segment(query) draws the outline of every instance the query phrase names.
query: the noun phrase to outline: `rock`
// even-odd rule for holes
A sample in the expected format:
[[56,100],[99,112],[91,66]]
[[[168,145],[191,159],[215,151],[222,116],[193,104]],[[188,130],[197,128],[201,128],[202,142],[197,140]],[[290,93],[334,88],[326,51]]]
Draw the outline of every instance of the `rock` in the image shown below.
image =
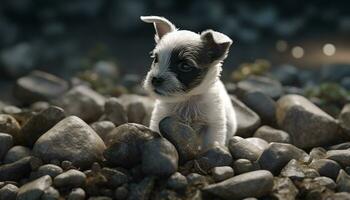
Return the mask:
[[23,111],[19,108],[15,106],[9,105],[10,106],[5,106],[1,109],[3,114],[10,114],[8,115],[16,114],[21,112]]
[[88,123],[91,122],[97,121],[103,113],[105,101],[105,98],[98,93],[86,86],[81,85],[73,88],[66,93],[58,99],[54,101],[54,104],[64,109],[67,115],[73,115],[77,116]]
[[296,198],[298,194],[298,190],[291,180],[289,178],[281,177],[283,178],[277,177],[274,178],[274,183],[273,190],[271,196],[277,199],[292,200],[296,199]]
[[33,152],[46,162],[56,159],[61,161],[68,160],[72,162],[74,166],[85,168],[90,167],[92,163],[98,161],[102,161],[103,157],[103,152],[106,148],[104,143],[100,137],[83,121],[77,117],[71,116],[62,120],[38,139],[34,145]]
[[315,160],[322,159],[326,157],[326,153],[327,153],[325,149],[321,147],[316,147],[312,149],[309,154],[311,159],[311,160]]
[[343,143],[342,143],[334,145],[328,147],[327,149],[332,150],[343,150],[350,149],[350,142],[345,142]]
[[264,140],[260,138],[254,137],[248,137],[250,138],[245,138],[245,140],[254,145],[260,149],[262,151],[268,148],[269,144],[269,143]]
[[283,167],[292,159],[295,159],[302,162],[308,162],[310,158],[309,155],[302,150],[294,146],[289,144],[279,143],[270,143],[269,147],[262,153],[258,160],[259,165],[260,163],[261,169],[263,169],[268,170],[274,174],[278,174]]
[[42,176],[48,175],[52,178],[54,178],[58,175],[62,173],[63,173],[63,169],[60,167],[56,165],[50,164],[45,164],[47,165],[43,165],[39,167],[35,174],[36,177],[38,178]]
[[201,188],[207,185],[208,185],[208,181],[206,177],[197,173],[191,173],[187,175],[187,178],[186,176],[189,185],[195,187]]
[[287,85],[291,86],[299,85],[299,70],[295,67],[291,65],[287,64],[285,65],[279,66],[272,71],[272,75],[279,81],[280,81],[282,85]]
[[331,190],[334,190],[336,188],[336,184],[332,179],[327,177],[321,176],[322,177],[318,177],[314,178],[314,181],[319,183],[321,186],[325,186],[327,188]]
[[37,54],[36,56],[37,51],[36,47],[31,44],[27,42],[22,42],[13,46],[2,51],[1,56],[0,54],[1,62],[4,66],[4,70],[6,74],[12,77],[17,77],[29,72],[30,71],[35,68],[36,63],[38,58]]
[[216,167],[212,168],[211,172],[212,174],[212,176],[215,182],[219,182],[225,180],[234,176],[234,171],[231,167],[227,166],[223,166],[221,167]]
[[31,171],[31,161],[34,159],[31,157],[26,157],[14,162],[9,164],[5,164],[0,166],[0,181],[18,181],[23,178],[27,176]]
[[74,169],[71,169],[55,177],[53,182],[56,187],[64,187],[69,188],[80,187],[84,186],[86,182],[86,176],[84,173]]
[[258,170],[259,168],[256,164],[251,162],[250,160],[246,159],[238,159],[234,161],[233,166],[234,171],[237,175],[253,171]]
[[28,75],[17,79],[16,84],[14,90],[14,96],[20,101],[25,104],[31,104],[38,101],[48,101],[58,97],[68,90],[69,86],[67,81],[48,73],[40,71],[33,71]]
[[40,112],[44,110],[45,110],[50,107],[50,103],[45,101],[38,101],[36,102],[32,104],[31,103],[30,109],[34,111],[35,112]]
[[232,157],[227,148],[222,146],[217,145],[217,146],[212,147],[208,150],[202,153],[196,158],[196,162],[197,162],[200,169],[205,171],[209,171],[212,168],[222,166],[230,166],[232,162]]
[[316,170],[308,168],[307,166],[301,163],[294,159],[293,159],[288,162],[288,163],[281,171],[280,175],[283,177],[287,177],[294,181],[299,181],[305,178],[313,178],[319,176],[318,172]]
[[278,130],[273,128],[269,126],[262,126],[254,133],[254,137],[257,137],[263,139],[268,142],[271,143],[271,142],[286,143],[291,143],[289,134],[281,130]]
[[332,160],[336,161],[338,163],[343,167],[346,168],[344,167],[350,166],[350,150],[348,149],[346,150],[331,150],[327,152],[327,154],[326,158]]
[[107,179],[108,184],[114,188],[115,188],[124,184],[128,182],[129,180],[129,176],[121,171],[115,169],[104,167],[101,171],[102,175]]
[[38,199],[39,200],[44,193],[44,191],[48,189],[51,185],[52,184],[52,180],[50,176],[44,176],[40,178],[39,178],[20,187],[18,192],[17,199],[20,200],[34,200]]
[[239,95],[237,96],[243,96],[245,93],[250,92],[260,92],[265,94],[269,96],[274,99],[278,98],[282,95],[283,91],[283,89],[281,83],[277,81],[267,77],[259,76],[250,76],[250,77],[237,83],[237,91]]
[[272,191],[273,187],[273,175],[269,171],[263,170],[259,170],[253,172],[245,173],[215,184],[209,185],[204,188],[204,191],[224,199],[241,199],[249,197],[256,197],[258,198],[268,194]]
[[143,172],[147,175],[164,176],[169,176],[177,171],[178,165],[178,159],[179,157],[175,147],[167,140],[163,138],[158,138],[145,142],[142,148],[142,164],[141,162]]
[[65,115],[64,110],[58,107],[52,106],[50,106],[50,107],[29,119],[22,127],[20,131],[21,143],[28,145],[26,146],[31,146],[36,142],[39,137],[50,129],[65,117]]
[[350,104],[346,104],[341,111],[341,112],[339,116],[339,122],[340,126],[345,134],[350,137]]
[[140,123],[142,124],[144,119],[146,118],[147,113],[146,108],[145,108],[143,103],[141,102],[132,102],[134,103],[130,103],[127,108],[127,112],[128,122],[135,123]]
[[350,194],[350,177],[344,170],[340,170],[340,171],[336,180],[337,187],[337,191],[340,192],[349,192]]
[[179,156],[181,163],[183,163],[194,158],[199,152],[199,143],[198,138],[196,133],[192,128],[175,117],[166,117],[160,121],[159,126],[160,133],[172,143],[176,148],[179,154]]
[[253,111],[240,101],[236,98],[231,96],[231,100],[234,107],[236,113],[237,125],[237,130],[235,135],[238,136],[244,137],[248,137],[252,136],[254,132],[260,125],[261,121],[260,122],[260,117]]
[[86,196],[85,191],[81,188],[73,188],[71,192],[69,194],[67,199],[70,200],[84,200]]
[[278,100],[277,105],[276,113],[278,125],[285,131],[288,132],[294,145],[300,148],[309,148],[331,144],[339,140],[341,138],[338,134],[338,125],[335,119],[330,116],[324,112],[305,98],[301,96],[297,95],[287,95]]
[[49,187],[49,188],[45,190],[43,195],[42,195],[40,199],[43,200],[58,200],[60,199],[60,195],[58,191],[54,188],[53,187]]
[[107,100],[104,107],[105,111],[105,114],[103,118],[104,120],[108,120],[112,122],[117,126],[121,125],[128,122],[128,117],[126,111],[126,110],[122,104],[121,105],[120,99],[113,97],[108,99]]
[[171,189],[177,190],[181,190],[186,188],[188,184],[188,182],[185,176],[178,172],[176,172],[170,176],[167,181],[167,187]]
[[261,154],[263,150],[262,150],[255,145],[246,140],[242,140],[235,143],[229,141],[229,143],[228,147],[233,158],[236,159],[247,159],[251,161],[256,161]]
[[99,121],[97,122],[93,122],[95,123],[91,124],[91,128],[96,132],[105,143],[107,143],[108,134],[115,128],[115,126],[112,122],[108,121]]
[[15,143],[16,143],[19,137],[20,126],[16,119],[10,115],[4,114],[0,114],[0,132],[2,133],[6,133],[12,135]]
[[0,191],[0,200],[15,200],[19,189],[18,188],[18,187],[12,184],[7,184],[1,188]]
[[123,186],[116,188],[115,193],[115,199],[118,200],[123,200],[127,199],[129,192],[127,188]]
[[142,159],[141,154],[142,153],[141,146],[147,141],[151,140],[155,138],[160,137],[158,133],[151,130],[143,125],[131,123],[127,123],[120,126],[111,131],[107,140],[107,148],[104,153],[104,155],[108,162],[112,164],[112,165],[121,166],[128,168],[132,167],[141,162]]
[[28,148],[23,146],[14,146],[8,151],[4,159],[4,163],[11,163],[19,160],[25,157],[30,156],[32,155],[32,151]]
[[147,200],[149,199],[154,186],[155,182],[154,178],[150,177],[145,177],[140,183],[136,184],[131,184],[130,187],[130,194],[128,198],[128,200]]
[[317,170],[318,172],[321,176],[325,176],[331,178],[335,180],[336,179],[341,168],[338,163],[332,160],[326,159],[320,159],[318,160],[313,160],[310,164],[309,166]]
[[11,135],[4,133],[0,133],[0,161],[2,161],[4,157],[10,148],[12,147],[13,143],[13,137]]
[[275,110],[276,112],[276,102],[269,96],[261,92],[257,91],[253,92],[248,92],[246,93],[241,97],[240,98],[245,105],[258,114],[264,124],[268,124],[273,125],[276,123]]

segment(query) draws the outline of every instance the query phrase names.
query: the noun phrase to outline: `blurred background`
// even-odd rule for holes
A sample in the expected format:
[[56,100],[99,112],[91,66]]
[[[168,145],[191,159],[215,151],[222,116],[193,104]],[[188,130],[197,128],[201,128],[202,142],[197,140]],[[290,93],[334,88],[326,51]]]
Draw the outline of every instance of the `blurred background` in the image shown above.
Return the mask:
[[[181,29],[188,29],[198,32],[211,28],[229,35],[234,41],[230,54],[224,66],[223,78],[228,82],[237,82],[251,75],[258,75],[271,72],[283,85],[289,86],[290,91],[301,92],[297,89],[311,88],[311,94],[317,97],[323,92],[337,91],[336,98],[341,98],[342,103],[348,101],[350,85],[350,2],[318,0],[263,1],[199,0],[51,0],[0,0],[0,100],[12,103],[16,101],[11,94],[17,78],[25,75],[34,70],[45,71],[67,80],[72,84],[82,80],[89,82],[99,92],[116,96],[139,84],[151,64],[149,53],[154,46],[154,31],[151,25],[143,23],[138,19],[142,15],[158,15],[166,17]],[[115,89],[115,82],[123,86]],[[137,86],[134,93],[142,93]],[[312,89],[317,86],[322,88]]]

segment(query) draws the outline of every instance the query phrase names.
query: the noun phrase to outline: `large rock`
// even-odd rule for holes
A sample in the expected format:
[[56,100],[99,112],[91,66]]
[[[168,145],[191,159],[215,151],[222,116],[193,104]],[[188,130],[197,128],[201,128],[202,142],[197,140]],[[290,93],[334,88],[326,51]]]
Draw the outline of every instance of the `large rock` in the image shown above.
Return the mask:
[[178,160],[179,156],[174,146],[170,142],[163,138],[157,138],[152,140],[145,142],[142,148],[142,169],[144,173],[148,175],[165,176],[169,176],[177,171],[178,165]]
[[2,133],[6,133],[12,135],[15,143],[16,143],[19,137],[20,126],[18,122],[15,118],[10,115],[4,114],[0,114],[0,132]]
[[245,93],[250,92],[257,92],[255,91],[261,92],[275,99],[280,97],[283,93],[283,89],[281,83],[277,81],[267,77],[257,76],[251,76],[246,79],[237,83],[237,91],[239,96],[243,96]]
[[12,147],[13,143],[13,137],[11,135],[4,133],[0,133],[0,161],[2,161],[4,157],[10,148]]
[[243,95],[243,96],[239,98],[243,101],[242,102],[259,115],[263,123],[273,125],[276,123],[275,110],[276,112],[276,102],[269,96],[261,92],[257,91],[253,92],[248,92]]
[[290,160],[295,159],[302,162],[309,162],[310,157],[309,156],[309,155],[302,150],[294,146],[289,144],[279,143],[270,143],[269,147],[266,149],[264,151],[259,158],[258,161],[262,169],[268,170],[274,174],[279,174],[280,171]]
[[339,123],[344,133],[349,137],[350,137],[350,104],[346,104],[343,108],[339,116]]
[[70,116],[62,120],[51,129],[39,138],[36,142],[33,149],[34,153],[46,162],[50,162],[52,160],[58,160],[62,161],[67,160],[72,161],[74,166],[85,168],[90,167],[92,163],[98,161],[102,161],[103,157],[103,152],[106,148],[105,144],[99,136],[83,121],[79,118],[74,116]]
[[243,103],[236,98],[232,96],[231,95],[231,100],[236,113],[237,125],[237,130],[235,135],[243,137],[250,137],[254,134],[255,130],[259,127],[261,122],[260,117]]
[[49,107],[38,114],[29,119],[22,127],[20,131],[21,143],[22,143],[28,146],[32,146],[40,136],[46,132],[64,118],[65,116],[64,110],[58,107],[52,106]]
[[105,98],[98,93],[86,86],[81,85],[73,88],[66,93],[60,98],[54,101],[55,104],[63,108],[68,115],[75,115],[87,122],[93,122],[99,119],[99,118],[103,113],[104,108]]
[[270,143],[272,142],[285,143],[291,143],[289,134],[284,131],[272,128],[273,127],[267,126],[262,126],[254,133],[254,137],[260,138]]
[[30,104],[39,101],[47,101],[56,98],[61,95],[68,90],[69,86],[67,82],[60,78],[48,73],[40,71],[34,71],[28,75],[20,78],[16,81],[16,85],[14,89],[14,94],[17,99],[21,102],[26,104]]
[[113,165],[121,166],[129,168],[141,162],[142,149],[141,148],[144,143],[155,138],[160,137],[158,133],[151,130],[143,125],[131,123],[127,123],[119,126],[110,132],[109,136],[106,142],[107,148],[104,153],[104,155],[108,162]]
[[199,153],[199,141],[198,137],[196,133],[191,127],[177,119],[176,117],[166,117],[160,121],[159,126],[160,133],[172,143],[176,148],[179,154],[180,159],[181,163],[192,159]]
[[46,189],[47,190],[52,184],[52,178],[49,176],[44,176],[40,178],[39,178],[20,187],[17,196],[17,200],[40,200]]
[[278,125],[284,130],[289,133],[293,144],[300,148],[309,148],[326,145],[332,144],[340,139],[339,131],[339,127],[336,120],[313,104],[310,101],[303,97],[298,95],[287,95],[278,100],[277,105],[276,114]]
[[243,199],[249,197],[254,197],[258,198],[268,194],[272,191],[273,187],[273,175],[269,171],[263,170],[257,170],[259,171],[250,172],[239,175],[218,183],[206,186],[204,189],[204,191],[224,199]]

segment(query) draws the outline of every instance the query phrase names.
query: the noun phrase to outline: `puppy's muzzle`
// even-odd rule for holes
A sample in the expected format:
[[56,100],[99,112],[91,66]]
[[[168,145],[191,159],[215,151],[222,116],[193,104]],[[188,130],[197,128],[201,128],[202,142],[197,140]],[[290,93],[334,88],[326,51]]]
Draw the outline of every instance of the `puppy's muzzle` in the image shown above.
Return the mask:
[[164,81],[164,78],[160,77],[153,77],[151,81],[151,82],[154,87],[158,87],[162,85]]

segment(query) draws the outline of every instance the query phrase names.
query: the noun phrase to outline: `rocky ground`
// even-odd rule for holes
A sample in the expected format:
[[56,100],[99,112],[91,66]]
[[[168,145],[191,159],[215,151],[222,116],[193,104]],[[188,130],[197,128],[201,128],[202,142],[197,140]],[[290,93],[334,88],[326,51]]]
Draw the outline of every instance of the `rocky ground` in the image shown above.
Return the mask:
[[[319,83],[310,90],[311,78],[292,66],[285,66],[271,72],[261,74],[254,70],[247,79],[246,70],[238,69],[226,85],[237,113],[238,129],[236,136],[230,139],[228,147],[216,146],[205,152],[196,152],[196,129],[171,117],[167,117],[160,122],[160,134],[147,129],[148,123],[153,106],[153,100],[144,95],[137,80],[130,78],[110,91],[117,98],[100,91],[106,86],[97,83],[87,75],[67,81],[45,72],[35,71],[18,79],[14,88],[14,95],[20,103],[17,107],[8,103],[0,103],[0,200],[25,199],[68,199],[72,200],[89,199],[218,199],[350,199],[350,113],[349,94],[343,81],[350,75],[350,66],[338,66],[322,69],[322,81],[334,81],[330,83]],[[341,86],[334,82],[341,82]]]

